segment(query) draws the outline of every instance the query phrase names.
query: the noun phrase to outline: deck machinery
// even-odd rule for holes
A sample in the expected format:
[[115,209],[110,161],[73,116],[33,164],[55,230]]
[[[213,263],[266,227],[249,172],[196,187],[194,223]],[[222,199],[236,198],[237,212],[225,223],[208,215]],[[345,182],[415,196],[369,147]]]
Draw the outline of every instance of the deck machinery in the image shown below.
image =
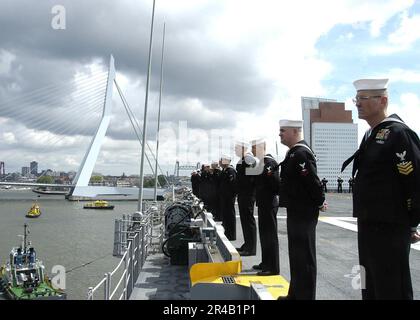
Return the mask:
[[224,234],[223,226],[219,223],[214,221],[211,213],[204,210],[203,203],[188,190],[184,195],[183,199],[170,205],[165,211],[165,240],[162,247],[163,251],[171,260],[171,264],[188,264],[190,276],[190,297],[194,300],[208,299],[227,300],[273,300],[281,296],[286,296],[288,291],[288,283],[281,275],[267,276],[258,276],[254,274],[242,273],[242,261],[241,256]]

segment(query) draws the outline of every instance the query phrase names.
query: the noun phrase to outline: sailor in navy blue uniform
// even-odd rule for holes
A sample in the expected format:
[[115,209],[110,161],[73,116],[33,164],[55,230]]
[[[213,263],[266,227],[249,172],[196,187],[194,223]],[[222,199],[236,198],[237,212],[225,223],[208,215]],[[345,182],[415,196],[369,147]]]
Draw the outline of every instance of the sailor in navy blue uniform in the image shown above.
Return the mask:
[[328,192],[327,187],[328,180],[324,177],[321,181],[323,188],[324,192],[326,193]]
[[256,180],[255,178],[256,192],[256,202],[258,209],[258,225],[261,247],[262,262],[258,265],[254,265],[252,269],[260,270],[257,274],[262,276],[275,275],[280,274],[279,257],[279,249],[277,227],[278,196],[279,180],[278,164],[270,154],[265,154],[266,145],[264,141],[260,140],[252,142],[252,152],[256,157],[257,162],[255,168]]
[[362,287],[362,299],[413,299],[413,294],[409,263],[410,244],[416,242],[420,239],[417,229],[420,219],[420,144],[418,136],[395,114],[387,116],[388,97],[387,88],[388,79],[361,79],[354,82],[357,94],[354,100],[358,110],[358,116],[369,124],[370,128],[365,135],[359,148],[354,155],[344,162],[342,170],[354,159],[352,174],[354,178],[353,193],[353,215],[358,218],[358,238],[359,260],[365,275],[364,287]]
[[343,191],[342,187],[343,179],[339,176],[337,179],[337,193],[342,193]]
[[200,177],[200,182],[198,190],[199,194],[199,197],[203,202],[206,209],[211,212],[211,199],[214,198],[214,194],[216,191],[213,187],[212,177],[211,173],[210,166],[209,164],[203,164],[202,167]]
[[349,193],[352,193],[353,191],[353,185],[354,181],[352,177],[350,177],[348,181],[349,187]]
[[290,272],[291,279],[287,299],[312,300],[316,298],[316,282],[317,270],[315,241],[316,237],[316,227],[320,210],[325,212],[326,204],[322,184],[317,174],[316,159],[311,149],[302,138],[302,120],[280,120],[280,133],[281,143],[289,147],[288,151],[283,162],[281,162],[280,185],[280,207],[287,207],[287,226]]
[[255,176],[250,172],[251,165],[246,163],[246,155],[254,157],[248,150],[249,143],[242,141],[237,141],[235,145],[235,153],[240,159],[236,165],[237,178],[236,180],[237,198],[240,218],[243,234],[244,242],[242,246],[237,249],[241,256],[251,256],[256,254],[256,243],[257,245],[256,234],[257,230],[254,216],[255,194]]
[[235,211],[236,185],[236,172],[232,165],[230,165],[231,159],[228,155],[222,155],[220,162],[222,169],[220,176],[219,192],[220,202],[220,208],[221,212],[222,224],[225,230],[225,235],[228,239],[232,241],[236,240],[236,215]]
[[221,211],[220,206],[220,191],[219,193],[220,178],[222,170],[220,166],[218,161],[213,161],[211,164],[211,168],[213,187],[215,191],[213,199],[211,201],[211,205],[213,217],[215,221],[222,221]]
[[191,179],[192,190],[193,194],[197,197],[199,197],[199,192],[200,178],[200,172],[195,170],[191,173]]

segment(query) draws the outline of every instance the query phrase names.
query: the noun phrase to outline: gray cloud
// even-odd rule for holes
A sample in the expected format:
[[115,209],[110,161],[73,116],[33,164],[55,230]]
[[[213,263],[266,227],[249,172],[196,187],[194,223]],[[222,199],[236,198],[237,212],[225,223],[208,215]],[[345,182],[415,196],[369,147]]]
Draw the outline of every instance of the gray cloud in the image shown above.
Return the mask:
[[[92,103],[83,110],[83,104],[76,108],[70,99],[75,90],[74,77],[77,72],[89,73],[88,65],[99,62],[106,69],[110,53],[114,55],[117,69],[132,83],[139,83],[124,92],[134,113],[142,125],[152,1],[122,1],[116,2],[96,0],[85,1],[65,0],[59,2],[66,8],[66,30],[54,30],[51,26],[51,8],[58,3],[52,0],[37,1],[33,0],[3,0],[0,4],[0,54],[5,51],[15,56],[7,73],[0,70],[0,116],[11,119],[9,123],[1,128],[0,133],[15,132],[18,123],[23,125],[17,137],[18,143],[0,143],[0,149],[9,163],[19,154],[25,159],[30,159],[29,155],[43,152],[50,157],[52,163],[59,163],[64,158],[52,153],[64,151],[80,157],[84,152],[86,143],[95,131],[100,117],[100,109],[94,109]],[[259,76],[254,61],[257,53],[252,42],[225,49],[207,35],[209,26],[220,12],[222,4],[212,2],[197,9],[191,9],[175,13],[165,12],[157,0],[147,138],[154,142],[156,135],[162,29],[163,21],[167,23],[164,83],[161,128],[173,128],[176,135],[178,123],[186,121],[189,129],[194,130],[228,129],[234,127],[236,111],[254,111],[266,106],[274,94],[271,84]],[[137,140],[118,96],[114,97],[114,116],[106,136],[118,140]],[[80,135],[85,136],[83,147],[78,140],[74,142],[35,134],[25,128],[37,130],[47,129],[54,134]]]
[[[50,25],[52,16],[50,12],[56,1],[21,1],[5,0],[0,6],[0,36],[3,48],[18,53],[25,52],[25,66],[35,60],[42,63],[33,64],[45,70],[54,70],[56,75],[71,73],[73,68],[69,68],[69,64],[81,65],[89,62],[98,57],[107,62],[110,53],[115,54],[117,69],[135,77],[144,78],[146,72],[151,8],[151,3],[130,1],[120,2],[90,1],[86,2],[66,1],[61,2],[66,9],[66,30],[53,30]],[[228,50],[220,47],[213,41],[203,36],[206,26],[220,9],[218,4],[211,4],[196,11],[189,11],[172,16],[166,14],[167,30],[165,65],[165,93],[179,97],[189,97],[217,101],[220,107],[239,110],[245,107],[253,109],[266,105],[273,93],[269,83],[259,77],[253,62],[255,53],[252,43]],[[158,90],[160,50],[163,17],[159,13],[159,8],[157,4],[156,15],[153,60],[153,78],[151,84],[153,90]],[[46,82],[55,80],[54,74],[43,79],[39,86]],[[58,67],[53,66],[45,67],[49,60],[62,65]],[[37,68],[33,67],[33,77],[38,74]]]

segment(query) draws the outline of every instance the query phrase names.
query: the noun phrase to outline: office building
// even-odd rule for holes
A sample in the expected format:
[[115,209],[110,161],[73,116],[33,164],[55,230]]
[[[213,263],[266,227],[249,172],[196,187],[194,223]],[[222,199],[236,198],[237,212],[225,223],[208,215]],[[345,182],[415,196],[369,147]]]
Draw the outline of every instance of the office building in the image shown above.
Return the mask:
[[342,163],[356,151],[358,147],[358,129],[357,124],[353,123],[351,110],[345,110],[345,104],[329,99],[310,98],[302,97],[302,109],[304,120],[304,138],[309,143],[317,158],[317,163],[318,175],[320,179],[326,178],[328,181],[327,187],[332,191],[337,191],[337,180],[339,176],[344,180],[343,185],[343,190],[348,190],[348,181],[351,176],[351,165],[341,174]]
[[30,161],[30,173],[34,175],[37,175],[38,173],[38,163],[36,161],[32,161],[31,163]]
[[22,167],[21,170],[21,175],[25,177],[28,177],[30,172],[30,168],[28,167]]

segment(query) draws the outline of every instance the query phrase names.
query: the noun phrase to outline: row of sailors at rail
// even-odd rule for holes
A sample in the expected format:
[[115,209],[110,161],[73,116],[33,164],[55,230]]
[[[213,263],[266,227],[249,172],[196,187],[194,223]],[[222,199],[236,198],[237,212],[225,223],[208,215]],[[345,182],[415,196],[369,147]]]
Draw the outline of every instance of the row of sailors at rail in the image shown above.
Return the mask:
[[[202,200],[207,210],[213,213],[215,220],[221,220],[218,212],[220,204],[220,194],[223,190],[228,191],[229,194],[236,194],[239,187],[236,183],[236,171],[231,164],[231,159],[229,156],[223,155],[219,162],[214,161],[210,164],[203,164],[200,170],[193,171],[191,175],[192,193]],[[259,164],[259,159],[254,156],[250,151],[245,156],[245,162],[254,167]]]
[[[221,207],[222,203],[221,194],[221,189],[231,189],[227,183],[221,183],[227,171],[228,163],[222,163],[221,159],[219,162],[214,162],[211,164],[206,164],[202,165],[201,170],[193,172],[191,178],[192,188],[193,194],[202,200],[205,206],[206,210],[212,213],[215,220],[218,221],[222,221]],[[235,191],[234,190],[230,190],[229,194]]]
[[[207,211],[212,212],[215,221],[221,221],[224,228],[226,237],[230,240],[236,240],[235,198],[238,194],[238,202],[239,206],[243,205],[247,207],[239,211],[252,211],[248,215],[252,215],[253,209],[248,210],[249,205],[253,207],[256,192],[255,188],[254,175],[247,177],[245,182],[243,177],[245,173],[241,171],[242,166],[241,161],[236,165],[236,170],[231,164],[231,157],[223,155],[218,162],[214,162],[210,165],[204,164],[200,171],[194,171],[191,176],[192,190],[195,195],[202,200]],[[240,149],[235,147],[235,151],[239,157],[243,159],[246,164],[254,168],[258,167],[260,160],[250,152],[244,154],[243,146],[239,145]],[[250,236],[253,239],[250,252],[255,252],[255,232],[255,221],[251,221]],[[239,200],[249,198],[252,200],[249,204]],[[241,222],[248,225],[247,219],[241,216]],[[246,193],[247,197],[239,199],[239,195],[244,195]]]

